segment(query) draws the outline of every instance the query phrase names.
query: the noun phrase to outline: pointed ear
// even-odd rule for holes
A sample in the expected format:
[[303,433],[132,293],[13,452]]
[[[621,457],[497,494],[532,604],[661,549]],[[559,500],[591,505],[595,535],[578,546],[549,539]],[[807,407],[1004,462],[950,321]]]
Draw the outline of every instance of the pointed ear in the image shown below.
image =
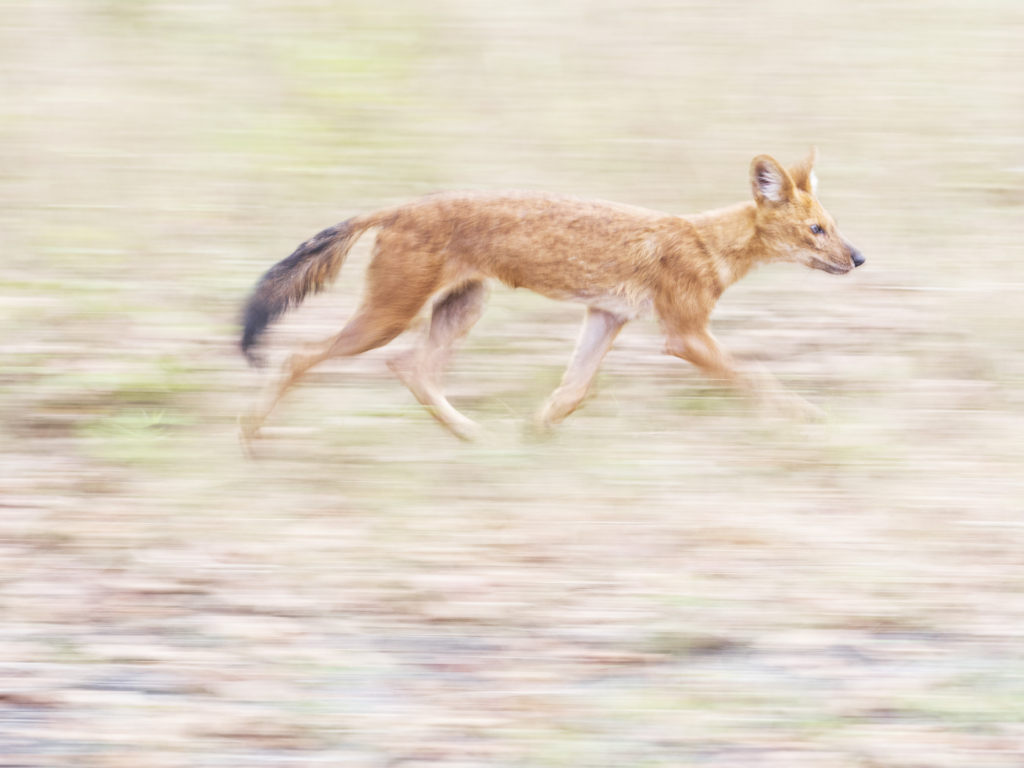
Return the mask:
[[792,199],[794,188],[794,182],[788,173],[775,159],[768,155],[759,155],[753,159],[750,169],[750,178],[754,197],[758,204],[779,204],[787,202]]
[[791,167],[789,172],[797,187],[805,192],[812,194],[816,194],[817,184],[817,177],[814,171],[818,153],[817,147],[812,145],[808,154],[804,159]]

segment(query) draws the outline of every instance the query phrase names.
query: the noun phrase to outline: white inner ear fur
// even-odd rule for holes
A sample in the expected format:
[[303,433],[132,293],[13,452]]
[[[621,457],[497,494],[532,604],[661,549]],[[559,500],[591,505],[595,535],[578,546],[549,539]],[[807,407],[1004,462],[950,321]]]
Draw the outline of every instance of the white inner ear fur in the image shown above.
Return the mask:
[[811,170],[808,175],[809,183],[812,194],[816,194],[818,186],[818,178],[814,170]]
[[778,202],[781,200],[782,186],[782,179],[771,169],[766,167],[758,170],[757,175],[757,179],[758,187],[762,195],[767,199],[773,202]]

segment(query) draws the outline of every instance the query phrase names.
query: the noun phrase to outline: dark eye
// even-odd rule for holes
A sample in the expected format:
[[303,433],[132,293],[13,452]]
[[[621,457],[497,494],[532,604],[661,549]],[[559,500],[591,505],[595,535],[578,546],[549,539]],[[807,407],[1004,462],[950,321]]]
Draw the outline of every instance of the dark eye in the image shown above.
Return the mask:
[[822,234],[824,231],[818,224],[814,224],[810,227],[812,234],[818,235]]

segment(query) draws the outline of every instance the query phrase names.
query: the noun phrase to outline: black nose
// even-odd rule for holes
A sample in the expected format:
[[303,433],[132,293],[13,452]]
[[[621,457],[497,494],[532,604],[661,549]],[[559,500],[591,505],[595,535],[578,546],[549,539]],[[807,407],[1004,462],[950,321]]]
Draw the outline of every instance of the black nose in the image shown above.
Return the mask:
[[858,267],[865,263],[865,258],[861,252],[857,249],[851,245],[848,246],[850,253],[850,255],[854,265],[854,267]]

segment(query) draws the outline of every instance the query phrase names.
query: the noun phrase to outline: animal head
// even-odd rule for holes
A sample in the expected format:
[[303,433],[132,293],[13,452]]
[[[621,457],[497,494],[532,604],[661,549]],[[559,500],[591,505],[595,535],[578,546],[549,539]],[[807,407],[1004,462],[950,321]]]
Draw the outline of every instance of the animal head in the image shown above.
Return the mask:
[[858,249],[843,237],[832,218],[816,198],[817,179],[814,170],[817,154],[817,147],[812,147],[807,157],[787,170],[770,155],[758,155],[751,163],[750,176],[753,193],[757,206],[757,228],[766,256],[774,260],[791,261],[834,274],[844,274],[864,263],[865,259]]

